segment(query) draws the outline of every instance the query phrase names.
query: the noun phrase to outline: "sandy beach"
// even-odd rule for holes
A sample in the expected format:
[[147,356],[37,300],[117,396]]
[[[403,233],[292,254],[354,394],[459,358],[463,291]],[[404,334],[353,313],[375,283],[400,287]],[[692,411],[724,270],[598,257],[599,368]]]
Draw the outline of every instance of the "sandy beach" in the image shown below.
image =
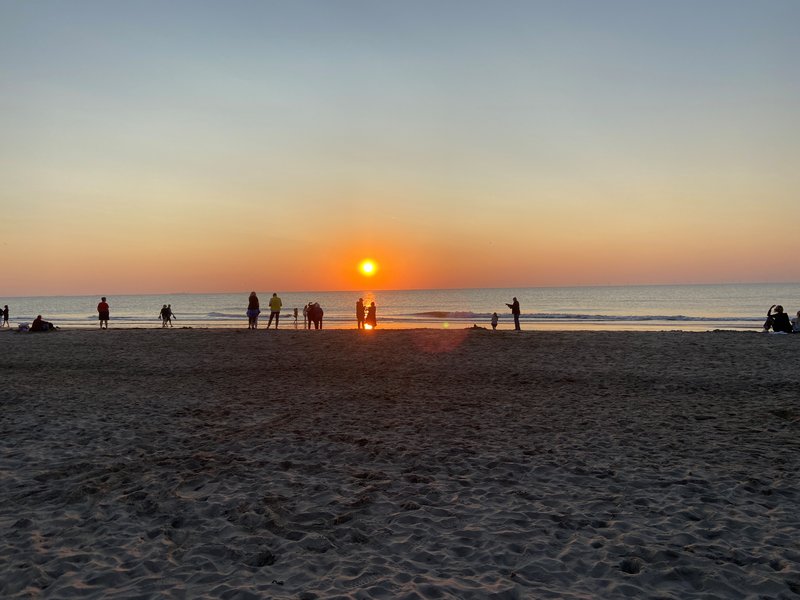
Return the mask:
[[0,595],[4,598],[738,598],[800,598],[800,337],[728,332],[687,333],[424,330],[378,331],[113,330],[34,334],[0,333]]

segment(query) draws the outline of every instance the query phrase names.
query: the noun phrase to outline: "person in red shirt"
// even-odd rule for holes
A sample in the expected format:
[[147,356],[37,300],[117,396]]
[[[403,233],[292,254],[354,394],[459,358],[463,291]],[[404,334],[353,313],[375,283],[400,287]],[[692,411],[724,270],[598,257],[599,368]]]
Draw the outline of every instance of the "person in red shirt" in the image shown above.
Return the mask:
[[103,329],[108,329],[109,311],[109,306],[106,301],[106,297],[102,297],[100,302],[97,306],[98,316],[99,314],[100,328]]

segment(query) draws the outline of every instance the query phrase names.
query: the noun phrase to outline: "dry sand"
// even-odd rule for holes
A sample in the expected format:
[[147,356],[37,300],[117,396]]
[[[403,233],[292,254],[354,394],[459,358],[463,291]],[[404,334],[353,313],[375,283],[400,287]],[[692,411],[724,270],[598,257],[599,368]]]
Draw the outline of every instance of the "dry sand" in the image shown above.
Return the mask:
[[800,598],[800,401],[800,337],[727,332],[694,333],[447,331],[303,331],[115,330],[0,335],[0,596],[7,598],[139,597],[208,598]]

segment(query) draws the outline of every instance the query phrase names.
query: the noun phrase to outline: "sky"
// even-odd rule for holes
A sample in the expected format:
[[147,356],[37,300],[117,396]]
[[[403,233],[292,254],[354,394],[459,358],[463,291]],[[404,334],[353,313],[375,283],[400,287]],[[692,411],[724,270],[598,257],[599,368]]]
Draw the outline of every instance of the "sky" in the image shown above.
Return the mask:
[[[800,158],[799,2],[792,0],[548,1],[203,1],[0,1],[0,296],[265,290],[335,290],[798,281]],[[365,258],[376,260],[377,272],[367,280],[356,267]]]

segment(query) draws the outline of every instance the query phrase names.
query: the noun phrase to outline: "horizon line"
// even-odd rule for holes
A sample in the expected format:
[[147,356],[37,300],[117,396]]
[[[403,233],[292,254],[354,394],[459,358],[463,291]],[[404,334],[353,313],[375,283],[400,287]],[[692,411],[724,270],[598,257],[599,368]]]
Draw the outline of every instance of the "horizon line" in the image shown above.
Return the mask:
[[[280,291],[281,294],[351,293],[378,292],[404,292],[478,290],[501,290],[564,289],[603,288],[667,287],[687,287],[747,285],[755,286],[780,285],[800,285],[800,281],[781,281],[765,282],[760,282],[673,283],[598,284],[557,285],[489,287],[464,287],[383,289],[379,288],[369,289],[317,290],[288,290]],[[193,295],[234,295],[239,294],[248,295],[249,291],[236,290],[234,291],[184,291],[133,293],[113,293],[105,292],[98,294],[85,293],[81,294],[52,294],[18,295],[3,296],[10,299],[21,298],[87,297],[120,296],[170,296]],[[273,290],[259,293],[272,293],[277,291]]]

